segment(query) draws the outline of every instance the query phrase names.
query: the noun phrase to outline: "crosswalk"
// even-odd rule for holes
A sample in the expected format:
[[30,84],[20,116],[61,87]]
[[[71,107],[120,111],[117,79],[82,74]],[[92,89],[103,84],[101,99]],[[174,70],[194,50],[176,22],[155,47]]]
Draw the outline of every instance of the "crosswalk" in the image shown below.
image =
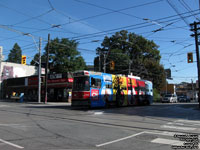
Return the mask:
[[188,120],[178,119],[180,120],[174,120],[170,122],[166,122],[165,124],[161,125],[160,124],[160,129],[154,130],[148,130],[140,132],[124,137],[123,137],[109,141],[107,141],[104,143],[97,144],[96,147],[108,146],[119,142],[125,141],[132,138],[136,138],[139,140],[145,141],[149,143],[162,145],[166,145],[168,148],[166,149],[172,149],[170,148],[177,149],[191,149],[191,147],[196,147],[192,149],[195,149],[200,148],[200,136],[197,134],[200,134],[200,121]]
[[[160,126],[161,130],[162,129],[173,131],[172,130],[175,132],[159,132],[155,133],[151,132],[148,134],[153,134],[162,135],[162,137],[159,137],[159,136],[156,138],[151,140],[150,142],[156,144],[161,144],[173,146],[178,146],[183,148],[186,146],[192,146],[193,143],[195,143],[196,148],[200,148],[200,144],[198,141],[200,140],[200,136],[197,134],[200,134],[200,121],[189,120],[179,119],[180,120],[175,120],[167,123]],[[179,135],[179,137],[184,137],[182,138],[175,138],[174,134],[175,135]],[[183,133],[180,132],[182,131]],[[193,137],[194,136],[196,137]]]
[[161,128],[170,129],[175,129],[179,131],[190,131],[199,130],[200,128],[200,121],[188,120],[184,120],[178,119],[180,120],[175,120],[171,122],[169,122],[165,124],[160,126]]

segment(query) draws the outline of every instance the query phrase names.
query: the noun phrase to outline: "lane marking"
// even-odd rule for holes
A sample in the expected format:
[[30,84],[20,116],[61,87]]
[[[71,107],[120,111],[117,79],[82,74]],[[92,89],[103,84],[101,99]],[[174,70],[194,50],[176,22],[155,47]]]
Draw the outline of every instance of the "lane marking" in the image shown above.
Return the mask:
[[102,112],[95,112],[94,115],[102,115],[104,113]]
[[170,122],[166,123],[169,125],[175,125],[173,124],[178,125],[184,126],[184,124],[182,123]]
[[8,105],[0,105],[0,107],[11,107]]
[[200,125],[200,121],[186,120],[177,120],[173,122],[180,122],[187,123],[191,123],[193,125]]
[[[118,142],[134,137],[135,137],[142,134],[152,134],[161,135],[174,137],[175,134],[177,134],[177,132],[166,132],[168,131],[160,132],[144,131],[142,132],[140,132],[126,137],[118,139],[104,143],[96,145],[96,147],[99,147],[107,145]],[[181,145],[185,142],[184,141],[172,140],[161,138],[157,138],[151,141],[152,143],[167,144],[172,145],[174,142],[174,145],[178,145],[177,144]],[[184,134],[186,133],[182,133],[178,132],[178,134]]]
[[[178,133],[175,132],[166,132],[168,131],[160,132],[155,132],[149,131],[145,131],[145,133],[150,134],[160,135],[169,136],[173,136]],[[180,133],[179,132],[179,134],[180,134]]]
[[153,140],[150,142],[160,144],[174,145],[178,145],[179,146],[184,144],[184,142],[183,141],[173,140],[161,138],[157,138]]
[[91,113],[93,115],[100,115],[104,114],[104,111],[88,111],[88,113]]
[[0,124],[0,126],[22,126],[19,124]]
[[172,129],[185,130],[196,130],[196,128],[186,127],[172,126],[166,125],[162,125],[161,128],[168,128]]
[[96,147],[99,147],[107,145],[121,141],[134,137],[140,135],[144,133],[145,132],[138,132],[140,133],[133,134],[133,135],[122,138],[115,140],[107,142],[102,144],[96,145]]
[[23,147],[10,142],[6,141],[2,139],[0,139],[0,142],[2,142],[8,145],[21,149],[25,148]]

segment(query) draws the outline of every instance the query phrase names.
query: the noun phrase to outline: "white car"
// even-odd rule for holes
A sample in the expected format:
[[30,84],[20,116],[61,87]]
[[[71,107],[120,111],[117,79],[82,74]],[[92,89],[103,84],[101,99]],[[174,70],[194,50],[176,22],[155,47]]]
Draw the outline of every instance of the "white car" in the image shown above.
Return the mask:
[[167,94],[163,97],[162,102],[163,103],[167,102],[166,103],[168,102],[169,103],[177,103],[177,96],[174,94]]

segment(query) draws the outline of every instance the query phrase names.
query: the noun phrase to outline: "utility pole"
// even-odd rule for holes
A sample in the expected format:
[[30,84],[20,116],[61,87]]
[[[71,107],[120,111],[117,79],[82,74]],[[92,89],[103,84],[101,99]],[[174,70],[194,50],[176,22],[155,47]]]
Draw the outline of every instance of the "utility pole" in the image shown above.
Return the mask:
[[192,90],[192,99],[194,102],[194,89],[193,84],[193,80],[191,78]]
[[2,59],[3,47],[1,45],[0,48],[0,99],[4,98],[3,97],[2,92],[3,94],[2,89],[3,89],[2,86],[2,73],[1,72],[2,72],[1,68],[2,64]]
[[41,44],[42,40],[43,39],[39,38],[39,60],[38,73],[38,103],[41,103]]
[[199,45],[198,41],[198,37],[200,34],[199,32],[198,34],[198,30],[200,30],[200,28],[196,28],[198,27],[196,26],[200,24],[200,22],[196,23],[198,22],[194,22],[194,23],[189,25],[193,28],[190,30],[194,32],[195,33],[190,36],[195,37],[195,41],[196,53],[197,62],[198,76],[198,95],[199,109],[200,107],[200,69],[199,66],[200,68],[199,61],[199,48],[198,43]]
[[45,102],[43,103],[47,103],[47,97],[48,99],[47,94],[47,85],[48,75],[48,71],[49,57],[49,52],[50,38],[50,34],[48,34],[48,40],[47,47],[46,58],[46,62],[45,75]]

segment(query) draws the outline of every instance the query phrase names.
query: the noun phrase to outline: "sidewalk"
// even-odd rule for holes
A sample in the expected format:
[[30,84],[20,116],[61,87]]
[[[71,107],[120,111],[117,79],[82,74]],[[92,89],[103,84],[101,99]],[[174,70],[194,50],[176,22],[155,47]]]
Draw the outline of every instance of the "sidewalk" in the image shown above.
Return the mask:
[[5,102],[16,103],[27,104],[42,105],[51,105],[58,106],[62,106],[66,105],[67,106],[71,106],[71,103],[67,102],[46,102],[48,103],[40,102],[41,103],[36,102],[32,102],[28,101],[20,102],[19,100],[5,99],[0,99],[0,102]]

